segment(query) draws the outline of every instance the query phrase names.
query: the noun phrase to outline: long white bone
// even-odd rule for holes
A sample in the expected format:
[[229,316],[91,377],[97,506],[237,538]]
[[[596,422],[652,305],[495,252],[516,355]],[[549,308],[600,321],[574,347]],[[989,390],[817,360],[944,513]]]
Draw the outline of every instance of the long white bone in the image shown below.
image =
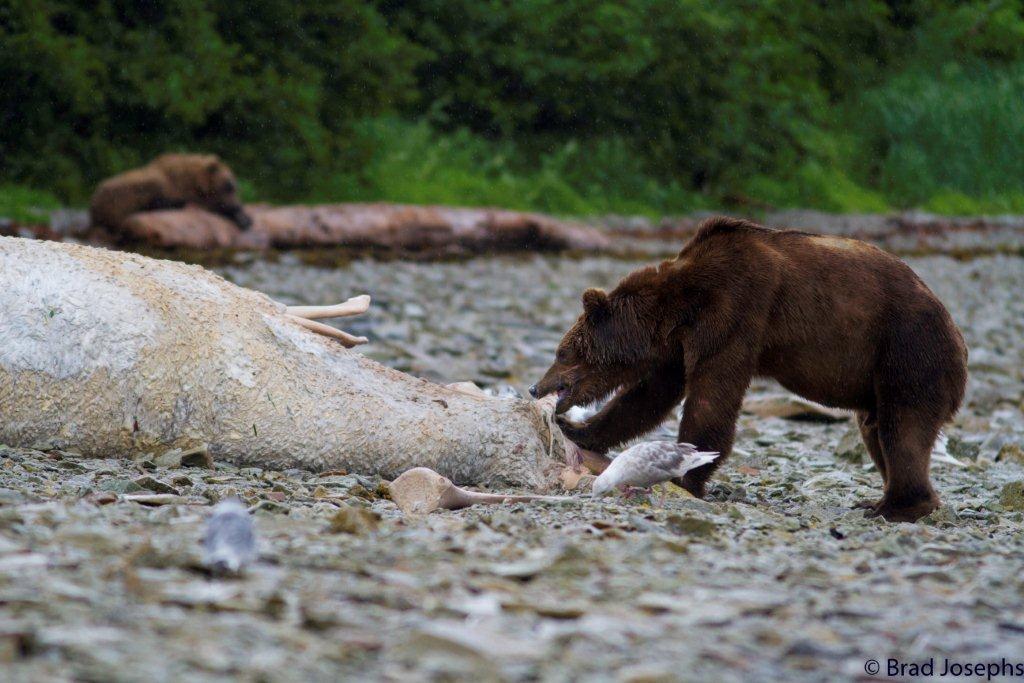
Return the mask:
[[292,321],[316,333],[336,339],[344,346],[348,348],[369,342],[366,337],[357,337],[336,328],[304,318],[293,315],[286,314],[286,317]]
[[285,306],[285,314],[288,319],[313,332],[339,340],[347,349],[368,342],[368,338],[355,336],[333,327],[312,321],[319,318],[344,317],[357,315],[367,311],[371,300],[370,296],[365,294],[350,298],[344,302],[335,305],[321,306]]
[[575,498],[562,496],[493,494],[466,490],[457,486],[449,479],[426,467],[416,467],[406,471],[389,484],[388,488],[393,500],[405,514],[425,514],[440,509],[455,510],[478,504],[494,504],[535,501],[552,502],[572,502]]
[[371,300],[370,296],[365,294],[353,297],[342,303],[326,306],[286,306],[286,314],[308,319],[314,319],[352,316],[364,313],[368,310]]

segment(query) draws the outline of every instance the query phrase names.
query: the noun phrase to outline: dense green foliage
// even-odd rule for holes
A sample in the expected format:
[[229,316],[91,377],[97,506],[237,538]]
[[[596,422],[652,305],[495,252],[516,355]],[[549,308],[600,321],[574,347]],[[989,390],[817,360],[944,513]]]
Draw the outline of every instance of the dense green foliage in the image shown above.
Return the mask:
[[416,90],[411,71],[418,59],[416,48],[390,31],[374,7],[352,0],[211,2],[206,0],[139,2],[132,0],[0,0],[0,146],[10,179],[47,186],[68,197],[81,199],[97,178],[144,161],[168,149],[211,150],[220,153],[260,187],[282,198],[304,193],[316,169],[329,169],[354,153],[348,132],[354,120],[390,109]]
[[214,2],[210,0],[0,0],[0,197],[22,184],[45,190],[66,201],[82,202],[97,179],[172,149],[217,151],[234,166],[254,197],[278,200],[384,199],[536,208],[559,213],[658,213],[725,204],[814,206],[833,210],[872,210],[895,206],[922,206],[948,212],[1024,209],[1024,8],[1021,0],[820,0],[376,0]]

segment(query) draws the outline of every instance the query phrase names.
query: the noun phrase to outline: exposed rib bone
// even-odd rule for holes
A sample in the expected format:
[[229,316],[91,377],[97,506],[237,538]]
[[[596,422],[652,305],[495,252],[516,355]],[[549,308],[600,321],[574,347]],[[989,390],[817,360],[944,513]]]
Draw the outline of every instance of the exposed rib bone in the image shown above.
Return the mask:
[[308,319],[354,316],[366,312],[369,308],[371,297],[366,294],[353,297],[342,303],[324,306],[286,306],[286,314]]
[[348,348],[369,342],[366,337],[357,337],[336,328],[304,318],[293,315],[285,314],[289,319],[298,324],[316,333],[336,339],[344,346]]

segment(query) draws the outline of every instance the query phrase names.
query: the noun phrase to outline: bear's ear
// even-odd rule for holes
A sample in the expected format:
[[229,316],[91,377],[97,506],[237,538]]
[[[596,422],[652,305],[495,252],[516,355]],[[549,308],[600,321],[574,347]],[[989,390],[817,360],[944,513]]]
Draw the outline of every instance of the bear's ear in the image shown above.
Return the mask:
[[595,288],[589,288],[582,294],[582,300],[585,314],[594,321],[602,320],[610,310],[610,303],[607,295],[603,290]]
[[208,173],[213,174],[217,172],[219,168],[221,163],[219,158],[215,155],[207,155],[205,162],[205,168]]

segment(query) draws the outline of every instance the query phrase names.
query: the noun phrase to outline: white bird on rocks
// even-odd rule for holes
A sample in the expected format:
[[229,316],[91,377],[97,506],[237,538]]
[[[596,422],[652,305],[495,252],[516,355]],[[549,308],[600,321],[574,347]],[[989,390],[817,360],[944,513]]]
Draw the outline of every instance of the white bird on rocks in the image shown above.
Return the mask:
[[236,496],[220,501],[215,507],[207,520],[204,537],[204,564],[213,572],[219,574],[237,574],[256,559],[256,541],[252,521],[245,505]]
[[682,476],[688,471],[712,462],[720,455],[716,452],[698,451],[693,444],[663,440],[640,443],[627,449],[614,458],[605,470],[594,481],[592,492],[593,497],[601,496],[617,488],[628,488],[633,487],[647,489],[657,484]]

